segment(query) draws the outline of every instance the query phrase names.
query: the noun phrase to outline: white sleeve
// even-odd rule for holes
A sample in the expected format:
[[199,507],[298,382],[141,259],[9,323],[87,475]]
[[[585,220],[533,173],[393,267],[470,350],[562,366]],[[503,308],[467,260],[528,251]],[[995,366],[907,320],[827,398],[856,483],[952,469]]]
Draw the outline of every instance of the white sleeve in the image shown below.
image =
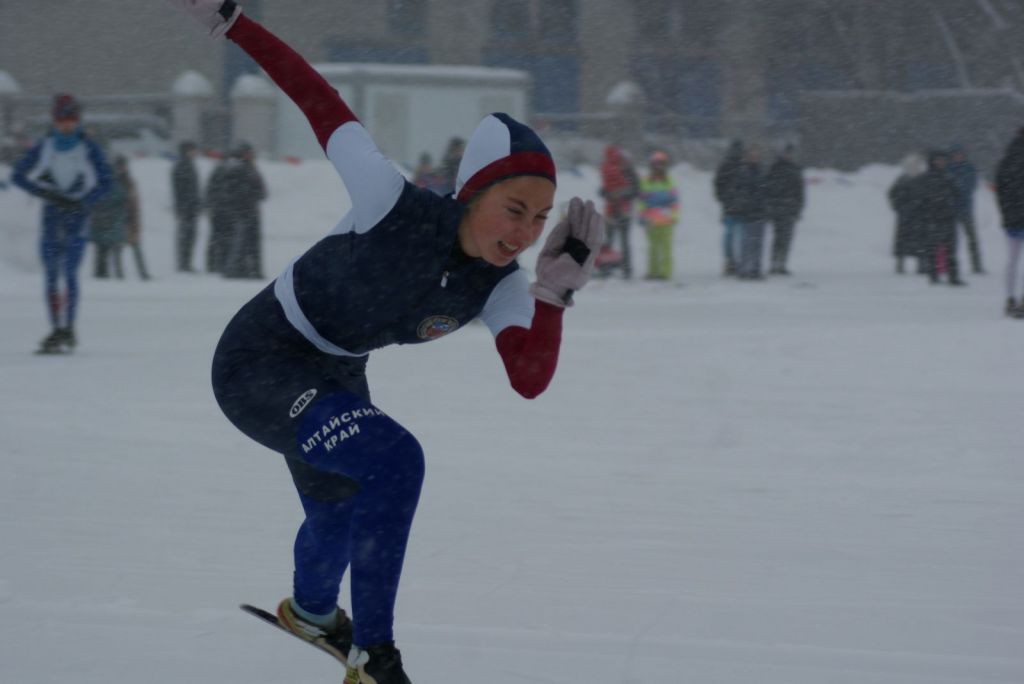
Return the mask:
[[521,267],[503,278],[492,291],[480,315],[481,320],[486,324],[494,337],[507,327],[516,326],[528,329],[531,327],[534,313],[535,300],[529,292],[529,279]]
[[335,130],[330,137],[325,148],[327,156],[338,172],[351,199],[355,223],[355,231],[360,233],[370,230],[393,208],[404,188],[405,179],[393,164],[384,156],[360,122],[350,120]]

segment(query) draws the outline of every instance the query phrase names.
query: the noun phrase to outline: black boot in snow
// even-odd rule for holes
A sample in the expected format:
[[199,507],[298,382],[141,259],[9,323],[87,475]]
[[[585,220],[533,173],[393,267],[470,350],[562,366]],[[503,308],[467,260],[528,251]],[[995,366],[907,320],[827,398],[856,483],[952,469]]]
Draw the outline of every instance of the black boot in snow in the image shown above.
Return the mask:
[[62,352],[62,333],[60,328],[55,328],[52,332],[40,341],[40,345],[36,352],[38,354],[57,354]]
[[343,684],[358,684],[370,682],[377,684],[412,684],[410,680],[404,671],[400,651],[395,647],[393,642],[387,642],[362,649],[354,645],[349,654],[346,676]]

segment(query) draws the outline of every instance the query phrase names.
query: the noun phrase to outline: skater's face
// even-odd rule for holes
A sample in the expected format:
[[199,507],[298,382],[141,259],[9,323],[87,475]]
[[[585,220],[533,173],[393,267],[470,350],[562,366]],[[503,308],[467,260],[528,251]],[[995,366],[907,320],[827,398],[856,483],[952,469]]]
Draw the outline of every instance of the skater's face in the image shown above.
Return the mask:
[[493,185],[467,207],[459,232],[460,246],[467,255],[481,258],[490,264],[501,267],[507,265],[540,237],[546,220],[553,204],[555,186],[549,179],[533,176],[517,176]]
[[68,135],[74,132],[77,127],[79,122],[77,118],[62,118],[53,120],[53,125],[56,130],[63,135]]

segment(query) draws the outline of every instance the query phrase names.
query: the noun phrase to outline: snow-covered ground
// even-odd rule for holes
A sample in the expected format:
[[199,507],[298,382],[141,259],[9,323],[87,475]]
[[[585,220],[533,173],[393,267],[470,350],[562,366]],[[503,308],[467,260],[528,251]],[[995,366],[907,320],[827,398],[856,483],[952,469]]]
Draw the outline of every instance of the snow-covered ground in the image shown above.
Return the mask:
[[[990,192],[978,193],[981,238],[991,276],[971,277],[969,288],[931,287],[917,275],[895,276],[889,256],[892,220],[883,195],[896,171],[872,167],[851,175],[809,170],[809,205],[797,233],[790,278],[750,284],[720,278],[718,215],[707,174],[679,165],[684,217],[676,239],[678,284],[594,282],[568,313],[560,369],[549,392],[531,403],[512,393],[485,327],[474,325],[439,343],[375,352],[369,370],[376,402],[417,434],[428,454],[427,478],[399,597],[396,634],[416,684],[648,684],[1018,684],[1024,680],[1024,537],[1024,324],[1001,317],[1003,242]],[[336,663],[236,610],[243,600],[270,607],[289,591],[291,544],[301,511],[281,459],[251,443],[220,416],[208,385],[211,351],[227,319],[261,284],[174,274],[167,160],[133,161],[144,203],[144,241],[156,280],[113,282],[91,278],[91,252],[84,267],[79,352],[64,358],[30,354],[46,327],[35,247],[38,205],[14,188],[0,193],[0,680],[14,684],[338,682]],[[265,208],[267,273],[272,274],[334,224],[348,200],[327,164],[261,164],[272,195]],[[577,194],[596,198],[595,172],[563,172],[558,200]],[[637,264],[645,246],[636,231]]]

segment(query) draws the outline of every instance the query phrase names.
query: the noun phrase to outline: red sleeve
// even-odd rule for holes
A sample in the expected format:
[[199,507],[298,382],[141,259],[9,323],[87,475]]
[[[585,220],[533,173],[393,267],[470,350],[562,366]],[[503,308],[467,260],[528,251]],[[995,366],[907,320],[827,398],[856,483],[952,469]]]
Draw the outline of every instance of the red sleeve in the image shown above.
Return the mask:
[[308,119],[321,146],[325,148],[328,140],[333,132],[344,123],[358,120],[333,87],[295,51],[259,24],[241,14],[227,33],[227,37],[240,46],[296,104]]
[[542,393],[548,386],[556,369],[561,339],[563,308],[537,300],[531,326],[528,330],[517,326],[509,326],[496,336],[496,345],[505,366],[512,387],[525,398],[532,399]]

